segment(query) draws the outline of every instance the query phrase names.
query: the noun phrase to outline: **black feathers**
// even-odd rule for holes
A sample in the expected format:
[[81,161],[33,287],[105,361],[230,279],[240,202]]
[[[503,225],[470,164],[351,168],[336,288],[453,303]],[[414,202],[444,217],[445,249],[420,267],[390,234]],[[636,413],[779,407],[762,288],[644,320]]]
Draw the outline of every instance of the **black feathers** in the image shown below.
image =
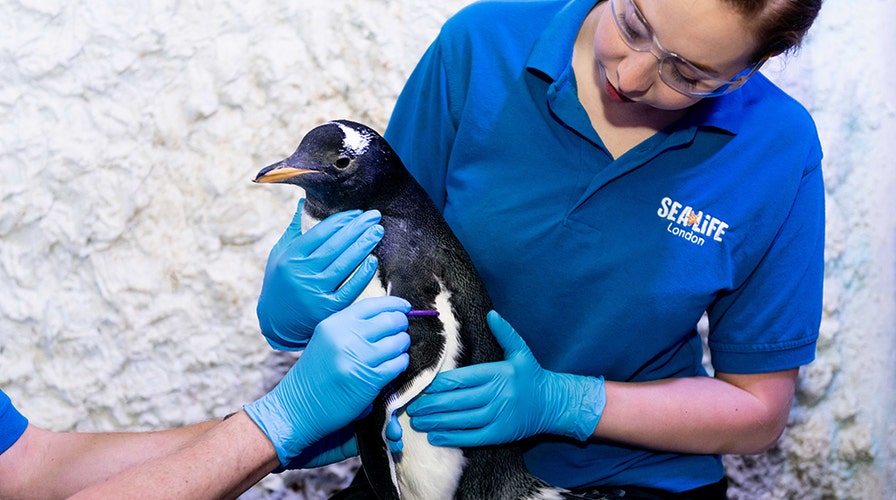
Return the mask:
[[[549,486],[526,471],[520,451],[514,446],[466,449],[462,452],[438,450],[418,439],[413,446],[407,440],[401,457],[391,457],[381,434],[392,412],[399,411],[444,369],[503,359],[503,352],[488,329],[484,317],[493,306],[471,260],[421,186],[412,178],[394,151],[374,129],[349,121],[334,121],[311,130],[290,157],[260,171],[255,181],[297,184],[306,190],[305,213],[317,220],[348,209],[380,210],[385,235],[373,252],[379,260],[378,274],[372,285],[381,291],[408,299],[414,309],[439,309],[440,317],[415,318],[410,321],[410,367],[380,394],[370,415],[358,423],[356,432],[363,466],[378,497],[385,499],[399,499],[399,486],[391,479],[394,471],[401,485],[424,484],[418,491],[414,486],[402,486],[401,498],[463,498],[468,499],[577,498]],[[420,470],[421,454],[455,453],[438,465],[449,469],[452,461],[459,472],[443,484],[428,470]]]

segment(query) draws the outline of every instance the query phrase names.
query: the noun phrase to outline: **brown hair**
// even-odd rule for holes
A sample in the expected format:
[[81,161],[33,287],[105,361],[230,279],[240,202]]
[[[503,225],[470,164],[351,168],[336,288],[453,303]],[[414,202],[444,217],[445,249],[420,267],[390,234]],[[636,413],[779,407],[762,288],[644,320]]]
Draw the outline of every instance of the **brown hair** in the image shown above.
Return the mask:
[[772,56],[789,51],[798,47],[816,18],[823,0],[723,0],[746,17],[753,19],[753,30],[756,35],[758,43],[753,59],[757,61],[768,56]]

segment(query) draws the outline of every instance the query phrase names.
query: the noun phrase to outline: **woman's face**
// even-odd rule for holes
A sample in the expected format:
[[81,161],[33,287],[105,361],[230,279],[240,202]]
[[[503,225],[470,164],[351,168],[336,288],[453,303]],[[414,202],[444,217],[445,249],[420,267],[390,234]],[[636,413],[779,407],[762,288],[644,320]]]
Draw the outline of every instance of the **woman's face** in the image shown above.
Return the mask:
[[[756,45],[745,18],[720,0],[634,0],[637,6],[662,48],[724,80],[730,79],[750,65],[750,58]],[[701,98],[683,94],[665,83],[658,73],[658,59],[650,52],[638,52],[628,46],[621,36],[609,4],[617,0],[609,0],[602,5],[594,37],[594,52],[601,80],[598,85],[610,101],[616,103],[635,102],[666,110],[680,110],[692,105]],[[627,0],[618,0],[616,14],[622,18]]]

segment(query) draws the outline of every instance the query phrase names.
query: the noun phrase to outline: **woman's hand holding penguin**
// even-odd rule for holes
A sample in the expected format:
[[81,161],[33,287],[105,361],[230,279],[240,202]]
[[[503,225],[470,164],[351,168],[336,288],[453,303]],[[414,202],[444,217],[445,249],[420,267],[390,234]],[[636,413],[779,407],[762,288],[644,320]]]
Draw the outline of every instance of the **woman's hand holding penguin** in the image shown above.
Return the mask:
[[505,353],[505,361],[468,366],[440,373],[423,394],[407,408],[411,424],[415,430],[428,433],[428,439],[433,445],[453,447],[472,447],[507,443],[539,434],[551,434],[567,436],[583,441],[591,436],[600,418],[606,399],[603,378],[552,372],[541,367],[523,340],[508,322],[492,310],[487,316],[488,325]]

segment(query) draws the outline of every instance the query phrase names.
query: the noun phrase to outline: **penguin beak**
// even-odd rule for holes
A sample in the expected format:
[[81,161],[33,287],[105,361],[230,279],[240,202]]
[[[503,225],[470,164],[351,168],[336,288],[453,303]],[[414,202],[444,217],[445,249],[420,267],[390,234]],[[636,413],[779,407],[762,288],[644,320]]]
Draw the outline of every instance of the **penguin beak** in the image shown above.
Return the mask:
[[278,162],[262,169],[257,175],[253,182],[260,183],[275,183],[284,182],[298,176],[315,171],[316,170],[289,167],[282,162]]

